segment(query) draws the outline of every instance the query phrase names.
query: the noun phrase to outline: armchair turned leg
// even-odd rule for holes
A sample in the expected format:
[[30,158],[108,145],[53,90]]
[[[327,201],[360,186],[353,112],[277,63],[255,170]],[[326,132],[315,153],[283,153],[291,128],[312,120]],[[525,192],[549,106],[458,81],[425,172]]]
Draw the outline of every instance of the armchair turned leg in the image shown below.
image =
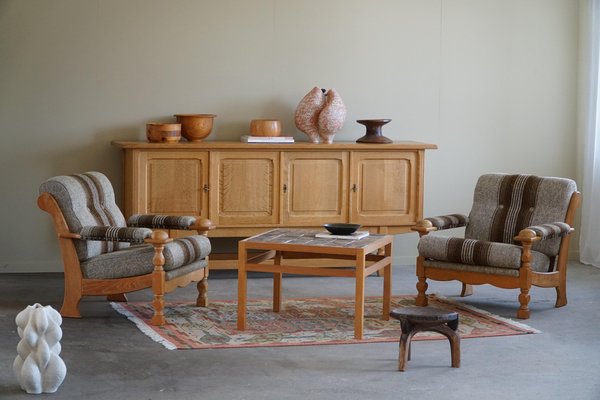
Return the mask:
[[424,257],[418,255],[416,263],[416,274],[418,278],[418,282],[417,282],[416,286],[418,293],[415,304],[418,306],[428,306],[428,300],[426,295],[426,291],[428,287],[426,280],[426,276],[424,262]]
[[427,279],[423,277],[419,277],[416,286],[418,293],[415,304],[418,306],[427,306],[428,304],[428,299],[426,295],[426,291],[428,287],[426,280]]
[[163,250],[166,244],[169,240],[168,235],[162,231],[153,231],[151,239],[146,239],[146,242],[151,243],[154,247],[154,256],[153,258],[154,270],[152,274],[152,289],[154,296],[153,304],[154,314],[150,322],[157,327],[165,324],[164,309],[164,295],[166,291],[165,282],[165,272],[163,268],[165,261]]
[[154,294],[153,307],[155,312],[151,320],[152,325],[161,326],[165,324],[164,309],[164,296],[162,295]]
[[208,282],[207,277],[204,277],[203,279],[199,281],[197,285],[198,293],[199,293],[197,298],[196,305],[200,307],[207,307],[208,305],[207,290],[208,292]]
[[522,288],[520,294],[518,298],[520,303],[520,307],[517,313],[517,318],[522,319],[528,319],[530,316],[530,311],[528,307],[528,304],[530,300],[530,296],[529,294],[530,288],[525,288],[527,289]]

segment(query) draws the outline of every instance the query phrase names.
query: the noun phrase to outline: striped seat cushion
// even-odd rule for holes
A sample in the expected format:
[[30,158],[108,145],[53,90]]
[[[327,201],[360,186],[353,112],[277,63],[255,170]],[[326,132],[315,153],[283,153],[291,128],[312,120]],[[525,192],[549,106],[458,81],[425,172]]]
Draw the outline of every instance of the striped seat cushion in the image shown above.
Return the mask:
[[[123,250],[102,254],[81,262],[82,271],[84,278],[93,279],[110,279],[136,276],[150,273],[155,269],[152,261],[154,254],[154,249],[152,245],[137,245]],[[174,240],[166,245],[163,251],[165,259],[165,264],[163,268],[166,272],[166,279],[168,280],[206,266],[206,258],[211,252],[210,240],[206,237],[201,235],[194,235]]]
[[[521,265],[521,260],[522,248],[517,245],[509,244],[458,238],[430,234],[421,238],[418,244],[418,248],[419,254],[427,259],[456,264],[498,268],[509,269],[519,269]],[[548,256],[540,252],[532,251],[532,270],[542,272],[548,271],[551,260]]]

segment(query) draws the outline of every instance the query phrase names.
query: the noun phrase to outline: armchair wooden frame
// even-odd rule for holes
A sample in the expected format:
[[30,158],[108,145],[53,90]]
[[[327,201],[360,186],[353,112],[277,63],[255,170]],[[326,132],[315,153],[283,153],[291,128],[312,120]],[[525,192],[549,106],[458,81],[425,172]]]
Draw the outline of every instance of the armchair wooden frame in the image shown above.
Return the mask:
[[[557,293],[556,308],[567,305],[566,282],[569,242],[573,228],[562,238],[557,258],[555,271],[546,272],[536,272],[531,269],[531,249],[533,244],[541,239],[533,230],[525,228],[513,239],[522,245],[521,265],[517,276],[498,275],[469,271],[462,271],[429,267],[427,266],[425,257],[418,255],[416,263],[416,274],[418,278],[417,287],[418,293],[416,301],[416,306],[426,306],[428,302],[426,292],[428,285],[426,280],[447,281],[456,280],[462,282],[462,297],[472,294],[472,285],[489,284],[497,287],[509,289],[520,289],[519,300],[520,306],[517,312],[517,318],[527,319],[531,316],[529,307],[531,286],[550,288],[554,287]],[[564,222],[572,226],[575,213],[581,202],[581,192],[574,192],[571,197]],[[417,231],[420,237],[437,230],[428,220],[421,220],[412,230]]]
[[[155,312],[151,322],[155,325],[164,325],[164,295],[179,287],[183,287],[192,282],[197,282],[198,296],[195,304],[206,308],[208,302],[207,297],[207,280],[209,273],[208,265],[204,268],[170,280],[166,281],[163,267],[165,260],[163,253],[164,246],[172,240],[167,232],[160,230],[154,230],[151,237],[144,241],[154,246],[154,255],[153,259],[154,269],[152,273],[130,277],[110,279],[88,279],[83,277],[75,246],[73,241],[80,239],[81,235],[70,232],[63,214],[53,196],[48,193],[42,193],[38,198],[38,207],[51,215],[58,238],[64,265],[64,298],[60,313],[63,317],[80,318],[79,304],[83,296],[107,296],[107,300],[119,302],[127,301],[126,293],[148,288],[152,288],[154,299],[152,304]],[[213,227],[209,220],[204,220],[189,228],[196,231],[205,236]]]

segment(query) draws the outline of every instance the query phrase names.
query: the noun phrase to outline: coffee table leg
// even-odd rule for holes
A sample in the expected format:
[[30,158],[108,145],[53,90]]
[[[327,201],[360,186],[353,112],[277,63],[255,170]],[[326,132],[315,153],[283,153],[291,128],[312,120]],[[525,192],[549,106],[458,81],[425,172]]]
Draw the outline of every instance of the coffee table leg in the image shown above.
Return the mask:
[[[280,272],[274,272],[273,291],[273,312],[279,312],[281,307],[281,295],[282,273]],[[277,250],[274,261],[274,265],[278,266],[281,265],[281,252]]]
[[392,254],[392,243],[390,243],[385,246],[384,254],[386,257],[390,257],[390,263],[384,267],[383,302],[383,319],[388,321],[390,317],[391,305],[391,297],[392,275],[392,266],[391,262]]
[[360,340],[363,338],[364,316],[364,295],[365,273],[365,268],[366,264],[364,252],[361,251],[356,258],[356,265],[355,278],[356,282],[355,299],[355,310],[354,333],[354,338]]
[[244,241],[240,241],[238,247],[238,305],[237,326],[238,330],[244,330],[246,327],[246,312],[247,290],[247,274],[246,270],[247,252]]

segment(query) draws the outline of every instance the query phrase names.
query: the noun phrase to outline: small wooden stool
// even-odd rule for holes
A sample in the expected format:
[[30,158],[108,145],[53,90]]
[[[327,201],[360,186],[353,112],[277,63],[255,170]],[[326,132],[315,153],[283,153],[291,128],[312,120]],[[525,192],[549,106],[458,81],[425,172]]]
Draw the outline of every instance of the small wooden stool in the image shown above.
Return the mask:
[[399,358],[398,367],[399,371],[405,371],[407,360],[410,360],[411,346],[412,337],[417,333],[423,331],[435,331],[447,337],[450,342],[451,350],[451,360],[452,367],[460,368],[460,337],[456,332],[458,327],[459,319],[458,313],[454,312],[450,312],[430,307],[402,307],[404,308],[395,309],[390,312],[390,316],[400,321],[402,333],[400,338],[399,347]]

